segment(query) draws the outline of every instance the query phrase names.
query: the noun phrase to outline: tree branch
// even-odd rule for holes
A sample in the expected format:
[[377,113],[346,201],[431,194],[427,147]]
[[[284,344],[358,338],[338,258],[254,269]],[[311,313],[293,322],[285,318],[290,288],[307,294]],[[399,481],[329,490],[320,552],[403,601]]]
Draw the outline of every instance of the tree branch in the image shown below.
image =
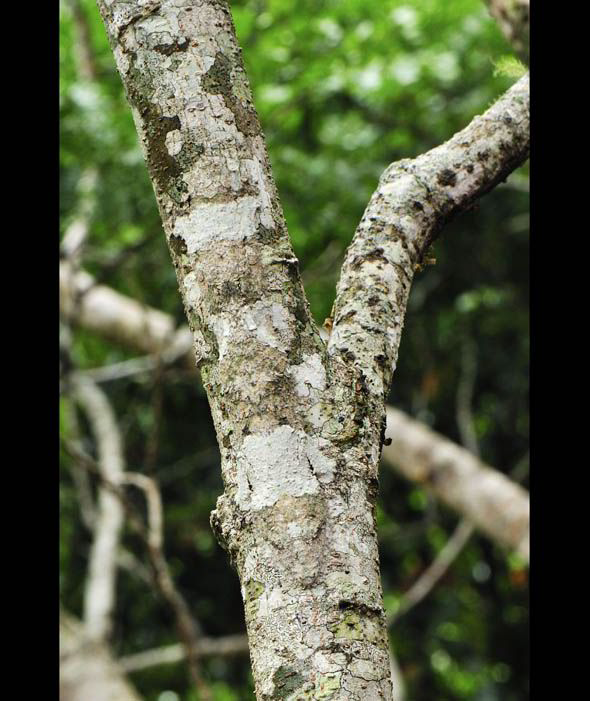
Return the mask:
[[[386,464],[401,472],[409,480],[422,482],[430,471],[436,472],[436,465],[425,464],[430,455],[437,455],[440,448],[450,445],[453,450],[447,453],[447,469],[454,480],[466,482],[462,485],[465,491],[486,489],[486,502],[499,502],[492,508],[486,507],[477,520],[478,528],[491,538],[510,547],[517,548],[519,544],[512,538],[506,539],[506,530],[495,522],[495,514],[502,513],[505,503],[506,483],[518,502],[517,513],[526,515],[526,525],[521,529],[528,532],[528,493],[519,486],[512,490],[511,481],[493,468],[484,466],[471,454],[398,410],[388,408],[388,435],[394,436],[392,444],[384,447],[382,456]],[[174,320],[161,312],[136,304],[127,304],[128,298],[105,287],[108,293],[103,296],[109,300],[109,316],[98,311],[92,331],[112,338],[112,327],[123,331],[118,338],[125,338],[125,346],[139,350],[156,345],[160,337],[150,337],[150,326],[142,334],[139,320],[145,314],[155,314],[168,319],[163,325],[173,330]],[[156,367],[157,361],[152,355],[144,358],[134,359],[105,368],[89,371],[91,378],[98,382],[115,379],[139,372],[150,371]],[[190,332],[187,327],[181,327],[175,332],[170,331],[168,338],[175,339],[173,346],[164,347],[162,357],[180,358],[196,373]],[[462,515],[472,514],[479,506],[463,510],[469,499],[448,499],[444,485],[435,480],[431,485],[434,494]],[[71,316],[72,322],[86,328],[91,309],[84,309],[86,295],[81,300],[78,316]],[[498,476],[498,480],[486,481],[487,472],[482,472],[481,467]],[[102,303],[101,299],[91,301],[96,307]],[[129,328],[124,331],[129,314],[131,318]],[[500,489],[494,488],[497,482],[501,485]],[[478,487],[469,486],[468,480]],[[406,437],[406,428],[411,431]],[[520,533],[520,526],[515,530]]]
[[[82,465],[100,478],[102,487],[125,507],[129,523],[145,542],[152,571],[153,586],[173,612],[179,637],[183,644],[190,673],[194,683],[204,701],[211,700],[211,693],[201,674],[196,650],[201,632],[201,627],[192,615],[186,602],[175,585],[162,549],[163,542],[162,525],[163,521],[161,499],[155,480],[138,473],[125,473],[116,483],[104,477],[94,460],[77,446],[66,442],[65,446],[74,458],[79,459]],[[144,492],[148,506],[148,527],[146,528],[122,488],[125,483],[135,486]]]
[[[86,582],[84,598],[84,622],[88,636],[97,640],[108,639],[112,625],[112,616],[115,599],[116,561],[123,521],[123,509],[118,499],[106,489],[99,488],[97,511],[94,526],[94,536],[89,557],[88,574]],[[113,411],[105,394],[95,383],[81,376],[73,375],[71,379],[73,397],[83,410],[87,417],[97,445],[99,471],[103,479],[116,485],[120,483],[124,469],[124,460],[120,436]]]
[[[134,115],[191,329],[220,449],[224,490],[211,517],[215,534],[231,556],[241,580],[257,698],[276,697],[286,684],[322,695],[327,687],[358,700],[374,695],[390,700],[389,659],[378,558],[378,543],[373,513],[384,407],[374,408],[362,391],[360,371],[326,354],[326,348],[312,320],[276,190],[259,121],[254,107],[227,1],[201,0],[197,3],[168,0],[148,5],[112,3],[98,2]],[[347,621],[357,621],[353,639],[348,633]],[[356,654],[341,656],[354,646]]]
[[87,82],[92,82],[97,80],[97,75],[96,58],[93,50],[88,20],[84,10],[79,0],[67,0],[66,5],[72,17],[74,32],[74,39],[72,48],[77,72],[80,79]]
[[[143,670],[151,667],[176,663],[186,659],[186,647],[176,644],[132,654],[118,659],[117,662],[126,673]],[[197,658],[221,656],[220,657],[247,655],[249,650],[247,636],[243,634],[225,636],[217,638],[199,638],[195,651]]]
[[529,79],[527,74],[481,116],[476,116],[469,126],[442,145],[412,160],[403,160],[391,165],[385,170],[360,222],[345,259],[332,314],[332,332],[328,347],[330,354],[338,353],[362,370],[373,393],[381,398],[387,394],[395,367],[409,292],[415,269],[422,263],[429,247],[449,220],[503,180],[529,156]]
[[127,472],[124,478],[125,483],[134,486],[143,492],[147,501],[148,519],[147,546],[156,581],[157,587],[174,612],[178,631],[184,647],[186,660],[195,685],[204,701],[211,699],[211,692],[203,680],[198,662],[199,654],[199,640],[201,632],[200,627],[194,619],[186,602],[178,590],[172,578],[163,550],[163,513],[160,492],[154,480],[146,475]]
[[445,545],[430,565],[412,585],[410,589],[404,593],[399,606],[388,618],[388,625],[393,626],[399,618],[423,600],[431,591],[457,557],[473,533],[474,527],[468,520],[463,519]]
[[[355,699],[392,697],[374,510],[381,439],[384,426],[384,382],[371,364],[392,373],[397,347],[365,353],[339,329],[344,315],[336,313],[336,339],[328,355],[311,317],[280,206],[228,5],[226,1],[119,3],[97,1],[134,114],[198,356],[221,452],[224,489],[210,522],[235,565],[241,581],[257,698],[266,700],[290,692]],[[523,119],[516,105],[500,113],[492,111],[448,145],[402,167],[403,188],[423,209],[408,225],[402,206],[397,212],[400,249],[430,240],[441,223],[508,173],[520,158],[516,142]],[[394,177],[399,164],[388,169],[381,184],[389,197],[400,188]],[[365,252],[379,271],[384,251],[365,239]],[[386,252],[400,268],[418,263],[392,246]],[[422,192],[432,175],[446,191]],[[353,286],[346,266],[340,286],[340,307],[344,290]],[[466,159],[467,176],[457,179],[455,159]],[[481,137],[491,142],[486,153],[472,153],[474,141],[482,150]],[[388,324],[376,314],[377,327]],[[386,302],[390,289],[379,291]]]
[[386,436],[391,437],[392,443],[383,447],[383,458],[409,480],[424,484],[443,502],[473,522],[478,529],[496,541],[515,550],[528,562],[529,554],[529,497],[527,491],[496,470],[484,464],[468,451],[460,447],[395,409],[388,407],[387,412],[388,426]]
[[[391,626],[402,616],[423,600],[445,574],[468,542],[475,529],[474,524],[464,516],[456,527],[454,532],[429,566],[413,584],[409,590],[405,593],[398,608],[393,614],[388,616],[388,625]],[[460,378],[457,389],[457,421],[462,442],[476,457],[480,457],[479,447],[473,419],[472,404],[477,369],[475,345],[469,338],[463,346]]]
[[73,272],[70,264],[61,262],[60,267],[60,312],[68,319],[87,329],[98,333],[113,341],[134,347],[146,353],[155,353],[172,342],[174,333],[174,321],[171,317],[159,311],[148,308],[140,303],[103,285],[96,285],[92,276],[83,271]]

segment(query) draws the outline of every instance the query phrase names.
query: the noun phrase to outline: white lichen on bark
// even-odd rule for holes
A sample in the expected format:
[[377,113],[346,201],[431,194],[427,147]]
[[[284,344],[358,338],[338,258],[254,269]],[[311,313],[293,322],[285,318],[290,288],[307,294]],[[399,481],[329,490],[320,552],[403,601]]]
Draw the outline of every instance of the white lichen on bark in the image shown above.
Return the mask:
[[[394,441],[383,449],[383,458],[388,465],[393,467],[409,480],[427,483],[435,495],[463,516],[474,518],[481,531],[496,542],[519,548],[519,538],[507,537],[496,514],[504,514],[505,482],[509,491],[514,492],[511,479],[494,468],[484,465],[471,453],[398,410],[387,407],[387,435]],[[95,300],[92,291],[88,297],[83,295],[77,308],[70,308],[71,291],[64,289],[60,298],[60,310],[75,324],[123,342],[129,347],[140,351],[161,346],[161,338],[171,338],[170,346],[164,349],[164,356],[171,355],[175,360],[181,356],[187,367],[196,372],[191,334],[187,326],[183,326],[174,331],[174,320],[160,311],[138,304],[129,298],[101,286],[91,288],[102,292]],[[499,477],[494,483],[498,488],[488,489],[485,496],[491,507],[481,511],[468,497],[461,499],[447,499],[445,479],[432,478],[438,464],[433,462],[433,457],[441,454],[435,447],[442,442],[450,444],[455,449],[444,453],[444,471],[460,474],[460,485],[465,494],[478,489],[475,483],[483,484],[481,468],[497,473]],[[326,376],[321,355],[303,356],[303,362],[287,371],[295,381],[295,391],[302,396],[308,396],[312,390],[325,388]],[[520,506],[519,512],[527,515],[523,531],[528,533],[528,491],[518,488]],[[78,277],[65,276],[63,282],[75,285],[78,281],[85,282],[90,276],[81,272]],[[162,324],[144,324],[142,320],[146,317],[162,320]],[[127,328],[125,337],[112,331]],[[314,425],[315,412],[311,411],[310,422]],[[160,329],[168,329],[166,336],[160,336]],[[102,305],[108,308],[108,314],[101,311]],[[491,486],[491,481],[485,481],[487,487]],[[528,545],[528,535],[523,542]]]
[[138,127],[175,266],[220,444],[225,491],[213,516],[215,529],[230,554],[241,578],[257,697],[261,699],[290,698],[391,699],[388,652],[373,511],[381,429],[379,414],[366,405],[361,372],[328,355],[311,319],[270,170],[264,142],[245,77],[229,11],[224,2],[171,0],[157,4],[99,3]]
[[[164,0],[160,2],[98,1],[130,103],[153,183],[218,435],[225,488],[211,522],[240,575],[257,699],[392,699],[387,636],[383,606],[374,511],[379,457],[385,422],[384,397],[397,347],[413,263],[406,238],[420,239],[425,222],[399,208],[395,210],[406,229],[396,238],[391,229],[381,231],[383,243],[365,241],[362,248],[364,280],[380,288],[381,316],[375,317],[371,299],[353,309],[390,344],[376,364],[372,341],[369,353],[351,351],[342,310],[358,290],[348,271],[356,266],[354,255],[341,281],[335,340],[328,352],[311,318],[270,169],[227,3],[222,0]],[[451,192],[442,204],[434,198],[424,209],[429,225],[448,209]],[[398,174],[411,176],[403,187],[420,190],[420,200],[428,200],[411,168]],[[449,155],[442,149],[437,165],[463,158],[465,153]],[[399,189],[390,168],[381,186]],[[396,289],[397,312],[388,299]],[[384,254],[396,265],[383,269]],[[474,177],[488,177],[484,165]],[[490,129],[479,135],[487,141]]]

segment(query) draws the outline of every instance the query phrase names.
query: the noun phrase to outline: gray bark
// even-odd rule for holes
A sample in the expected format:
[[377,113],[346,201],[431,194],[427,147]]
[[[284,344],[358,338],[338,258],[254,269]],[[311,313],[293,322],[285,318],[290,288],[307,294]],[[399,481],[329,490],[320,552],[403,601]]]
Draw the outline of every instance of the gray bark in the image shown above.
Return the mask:
[[391,698],[388,648],[372,505],[376,496],[380,425],[373,422],[364,398],[361,372],[336,356],[329,360],[310,315],[270,171],[265,146],[245,75],[229,12],[224,2],[99,3],[141,137],[176,270],[218,436],[225,489],[211,520],[238,571],[242,586],[256,692],[259,699],[328,697],[345,699]]
[[475,117],[471,124],[442,145],[412,160],[408,159],[394,163],[385,170],[361,220],[345,259],[332,315],[333,328],[328,347],[330,355],[338,353],[363,367],[370,392],[380,399],[387,394],[396,364],[406,306],[414,272],[422,264],[430,246],[447,222],[508,176],[511,171],[527,159],[529,151],[529,78],[527,74],[481,116]]
[[[220,0],[177,0],[122,2],[98,0],[149,168],[220,445],[225,490],[212,515],[212,526],[237,569],[241,582],[257,699],[392,699],[387,635],[382,596],[374,512],[379,457],[385,419],[384,395],[392,370],[398,334],[379,362],[371,330],[360,330],[353,341],[344,328],[343,308],[352,301],[349,291],[355,289],[356,251],[345,267],[337,304],[334,340],[327,349],[312,321],[270,170],[266,148],[252,100],[227,3]],[[526,156],[519,130],[525,131],[526,80],[487,118],[481,118],[464,140],[442,147],[415,171],[425,178],[433,175],[432,193],[423,192],[410,164],[389,168],[381,187],[384,201],[402,191],[421,203],[423,216],[414,218],[411,232],[403,227],[382,244],[390,258],[402,267],[415,262],[404,253],[394,257],[404,241],[417,248],[445,217],[492,186]],[[360,263],[364,278],[387,289],[377,304],[390,300],[390,270],[375,272]],[[381,327],[376,336],[389,337],[391,306],[386,306],[370,323]],[[376,249],[367,236],[356,235],[353,248],[362,240],[361,257]],[[454,173],[467,157],[473,176]],[[361,335],[369,339],[367,353],[358,342]],[[398,198],[397,215],[409,201]]]
[[[387,407],[387,437],[392,437],[392,444],[383,447],[382,456],[384,462],[410,481],[427,484],[434,495],[462,516],[474,518],[479,530],[499,544],[522,551],[520,533],[528,532],[529,497],[528,492],[514,484],[513,480],[489,465],[483,464],[476,456],[397,409]],[[80,296],[76,314],[69,315],[72,323],[87,328],[139,351],[160,346],[162,358],[180,359],[197,374],[195,365],[190,333],[187,327],[180,327],[175,331],[172,317],[136,302],[104,286],[91,286],[89,292]],[[154,370],[158,360],[148,356],[91,371],[92,376],[114,379],[133,373]],[[62,279],[83,290],[91,278],[85,271]],[[452,498],[448,496],[447,478],[463,492],[462,498]],[[61,309],[68,309],[67,300],[73,295],[65,289],[61,299]],[[145,316],[160,320],[161,324],[142,325],[141,321]],[[481,497],[474,503],[469,495],[485,494],[485,508],[481,507]],[[506,498],[509,493],[514,504],[509,513],[505,513]],[[507,529],[504,525],[512,512],[516,515],[516,522]],[[161,337],[157,331],[161,328],[167,329],[167,334]],[[162,338],[167,338],[170,345],[162,346]],[[100,310],[103,304],[108,307],[108,313]],[[443,464],[438,461],[439,455],[444,455]],[[87,322],[92,318],[92,326]]]

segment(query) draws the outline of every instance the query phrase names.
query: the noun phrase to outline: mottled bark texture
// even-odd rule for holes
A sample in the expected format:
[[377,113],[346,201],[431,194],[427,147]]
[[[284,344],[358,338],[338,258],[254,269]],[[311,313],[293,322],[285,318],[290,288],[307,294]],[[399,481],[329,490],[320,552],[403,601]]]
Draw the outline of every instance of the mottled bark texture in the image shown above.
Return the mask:
[[140,701],[141,698],[126,679],[124,673],[112,658],[107,648],[101,643],[86,636],[83,625],[72,616],[61,611],[60,616],[60,674],[59,695],[60,701]]
[[[475,455],[402,412],[388,405],[386,437],[392,439],[392,443],[383,447],[382,456],[384,462],[409,480],[427,484],[434,495],[459,514],[474,520],[480,531],[498,543],[522,551],[520,534],[529,530],[529,493],[517,485],[507,476],[491,466],[483,464]],[[141,351],[158,346],[162,348],[162,356],[179,358],[197,374],[190,333],[187,327],[180,327],[174,333],[168,332],[169,346],[161,346],[160,328],[174,329],[174,319],[157,310],[144,306],[106,287],[94,286],[88,294],[80,296],[77,312],[68,316],[72,323],[123,343],[127,347]],[[462,498],[451,498],[447,493],[447,477],[463,494]],[[91,276],[83,272],[69,278],[72,284],[86,283]],[[486,507],[480,510],[481,498],[473,502],[470,495],[484,492]],[[61,310],[70,309],[67,302],[71,294],[66,291],[61,297]],[[165,323],[142,325],[141,320],[145,317],[159,319]],[[505,512],[507,494],[514,502],[509,512]],[[103,303],[108,309],[108,313],[99,311]],[[514,513],[516,520],[507,529],[504,524],[510,524]],[[128,323],[129,327],[125,334],[119,333]],[[93,319],[93,325],[89,326],[88,319]],[[97,313],[91,316],[91,309]]]
[[336,355],[330,359],[310,316],[270,170],[264,141],[253,105],[228,7],[222,2],[171,1],[158,3],[99,3],[146,155],[208,395],[220,445],[225,490],[212,517],[215,530],[232,558],[241,579],[257,698],[391,699],[388,646],[380,580],[373,508],[376,495],[381,426],[384,411],[367,402],[362,372]]
[[528,62],[529,54],[530,10],[530,0],[485,0],[490,13],[496,20],[502,32],[520,56],[522,58]]
[[508,176],[512,170],[525,161],[529,152],[529,78],[527,74],[481,116],[477,116],[468,126],[444,144],[412,160],[408,159],[394,163],[385,170],[361,220],[345,259],[332,315],[333,330],[328,345],[329,354],[340,354],[363,368],[370,393],[382,399],[388,391],[396,363],[407,301],[414,272],[422,264],[430,245],[447,222]]
[[484,464],[474,455],[397,410],[387,407],[387,436],[392,438],[391,444],[383,449],[384,458],[392,461],[398,471],[408,479],[425,485],[446,504],[465,516],[478,528],[496,541],[515,550],[529,562],[529,496],[527,491],[504,475]]
[[[361,263],[347,263],[337,305],[336,341],[327,350],[312,321],[269,167],[265,145],[245,75],[229,9],[223,0],[178,0],[122,2],[98,0],[140,135],[183,299],[220,446],[224,487],[211,523],[237,569],[242,588],[257,699],[393,699],[374,514],[380,449],[385,427],[384,395],[396,349],[387,348],[376,369],[372,330],[367,331],[371,351],[366,354],[344,329],[343,308],[350,302],[353,287],[374,312],[376,305],[361,294],[354,276],[379,287],[380,313],[370,321],[389,333],[390,296],[398,293],[389,283],[393,266],[383,267],[382,253],[404,268],[407,254],[395,257],[396,248],[421,242],[419,226],[429,225],[424,238],[453,210],[474,198],[463,191],[475,182],[480,195],[525,157],[513,145],[524,119],[525,88],[516,88],[513,99],[471,128],[477,132],[464,137],[469,144],[446,145],[427,162],[435,169],[433,191],[424,194],[409,162],[389,168],[382,185],[386,202],[401,189],[391,180],[398,173],[404,190],[424,209],[410,232],[403,216],[397,236],[391,226],[383,248],[360,246]],[[434,190],[440,170],[446,184],[443,196]],[[465,158],[471,167],[470,177],[462,178]],[[370,273],[368,253],[373,256],[375,275]],[[394,210],[401,215],[400,198]]]

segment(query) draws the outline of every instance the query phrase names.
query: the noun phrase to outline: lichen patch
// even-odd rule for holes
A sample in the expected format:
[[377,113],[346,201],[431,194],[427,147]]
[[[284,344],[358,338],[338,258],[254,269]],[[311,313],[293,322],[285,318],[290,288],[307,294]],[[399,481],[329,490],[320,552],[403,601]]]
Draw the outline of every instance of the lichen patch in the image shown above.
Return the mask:
[[174,226],[174,235],[183,239],[187,246],[187,250],[190,255],[221,240],[240,241],[255,235],[260,220],[258,199],[253,196],[245,196],[233,201],[217,203],[200,203],[194,206],[190,213],[185,216],[177,217]]
[[268,434],[247,436],[244,440],[238,458],[238,466],[236,502],[244,510],[258,510],[274,505],[283,495],[296,497],[319,492],[321,482],[331,481],[336,463],[321,452],[317,438],[312,437],[287,425],[281,425]]
[[326,373],[320,354],[304,354],[302,363],[294,366],[287,371],[295,379],[295,389],[299,397],[309,397],[311,389],[324,390],[326,385]]
[[177,129],[178,130],[173,130],[167,133],[165,139],[166,147],[170,156],[176,156],[181,150],[184,142],[183,140],[181,131]]

